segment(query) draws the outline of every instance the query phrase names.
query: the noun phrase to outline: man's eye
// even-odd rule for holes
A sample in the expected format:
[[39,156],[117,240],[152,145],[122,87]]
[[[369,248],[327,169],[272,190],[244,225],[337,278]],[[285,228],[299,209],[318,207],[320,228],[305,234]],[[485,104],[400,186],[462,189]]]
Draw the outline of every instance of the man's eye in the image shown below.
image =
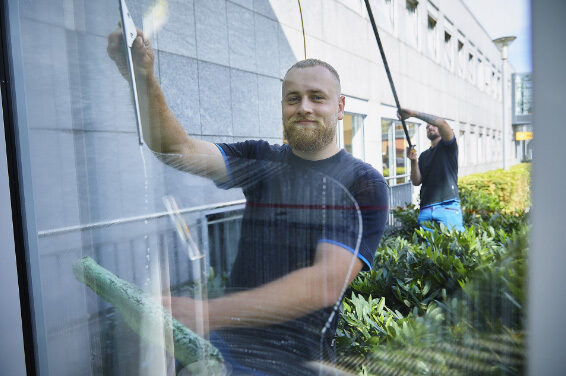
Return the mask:
[[297,103],[299,100],[299,98],[297,97],[288,97],[287,100],[288,103]]
[[313,95],[313,100],[317,101],[321,101],[324,100],[324,97],[319,95],[315,95],[314,97]]

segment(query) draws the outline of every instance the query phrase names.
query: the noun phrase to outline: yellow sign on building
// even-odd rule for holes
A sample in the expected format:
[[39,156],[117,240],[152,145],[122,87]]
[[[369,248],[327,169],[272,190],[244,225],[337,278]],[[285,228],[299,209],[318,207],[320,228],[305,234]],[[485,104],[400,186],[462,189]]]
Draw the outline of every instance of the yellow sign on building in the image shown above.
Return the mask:
[[531,131],[519,131],[521,132],[516,132],[515,136],[515,140],[517,141],[524,140],[529,140],[533,139],[533,132]]

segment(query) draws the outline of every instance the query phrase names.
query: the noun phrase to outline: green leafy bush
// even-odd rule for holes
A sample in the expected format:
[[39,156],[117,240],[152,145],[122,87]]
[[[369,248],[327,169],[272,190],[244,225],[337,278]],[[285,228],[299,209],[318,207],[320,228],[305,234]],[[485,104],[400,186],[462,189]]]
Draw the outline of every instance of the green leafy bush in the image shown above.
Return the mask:
[[463,206],[468,208],[471,212],[494,211],[502,211],[506,213],[513,213],[519,211],[524,211],[530,207],[530,163],[522,163],[511,167],[506,171],[501,169],[478,174],[474,174],[463,177],[459,179],[458,185]]
[[[524,163],[511,167],[508,171],[498,170],[466,176],[460,179],[459,186],[464,225],[466,227],[484,227],[489,226],[509,232],[516,230],[527,220],[528,212],[530,205],[530,164]],[[396,221],[396,226],[388,230],[386,236],[402,236],[409,239],[417,228],[418,208],[411,204],[404,208],[398,207],[391,210]]]
[[[368,359],[363,368],[358,364],[355,368],[363,374],[399,374],[405,372],[429,374],[465,374],[471,371],[478,374],[512,374],[521,372],[524,347],[522,343],[523,318],[528,240],[528,207],[513,204],[508,195],[497,195],[484,187],[496,186],[508,191],[499,180],[492,185],[479,178],[473,178],[480,183],[480,189],[473,189],[471,182],[467,184],[462,197],[466,230],[461,232],[448,230],[444,225],[435,225],[433,233],[417,228],[418,210],[412,206],[393,210],[398,226],[387,233],[376,253],[372,270],[358,275],[352,283],[343,304],[337,334],[338,351],[343,359],[362,355]],[[528,167],[520,166],[509,171],[524,178],[526,172],[528,188]],[[464,355],[460,353],[471,345],[477,346]],[[387,365],[371,369],[371,364],[383,364],[387,359]],[[503,210],[511,201],[513,209]],[[507,343],[502,349],[498,347],[501,342]]]

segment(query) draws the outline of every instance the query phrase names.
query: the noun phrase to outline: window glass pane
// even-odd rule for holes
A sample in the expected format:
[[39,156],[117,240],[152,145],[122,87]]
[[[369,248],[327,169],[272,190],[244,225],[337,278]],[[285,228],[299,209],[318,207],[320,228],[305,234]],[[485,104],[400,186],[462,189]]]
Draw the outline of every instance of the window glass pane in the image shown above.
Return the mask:
[[407,172],[406,155],[406,145],[407,145],[402,125],[400,122],[396,122],[395,129],[395,156],[396,166],[395,175],[403,175]]
[[383,119],[381,122],[381,126],[382,154],[383,167],[382,168],[382,173],[384,177],[389,177],[391,173],[390,169],[393,168],[393,161],[392,152],[391,148],[393,144],[393,139],[391,131],[392,121]]
[[345,114],[344,117],[343,121],[344,143],[344,149],[349,152],[353,154],[352,142],[353,138],[353,120],[352,115],[348,114]]
[[458,64],[458,73],[461,77],[465,77],[466,75],[466,64],[467,60],[464,46],[464,42],[462,40],[458,40],[457,48]]
[[437,41],[438,37],[437,26],[437,21],[434,17],[429,14],[427,18],[427,49],[428,53],[431,58],[436,59],[437,55]]
[[[383,175],[386,177],[398,177],[389,181],[390,185],[401,184],[409,181],[409,162],[406,149],[408,145],[403,128],[402,124],[399,120],[386,119],[382,119],[382,142],[383,164]],[[417,143],[417,124],[406,121],[408,132],[413,144]]]
[[408,43],[414,47],[418,47],[418,39],[419,35],[418,33],[419,29],[418,18],[418,2],[415,0],[406,0],[405,15],[406,19],[405,26],[405,38]]
[[342,124],[343,124],[343,131],[344,149],[352,154],[356,157],[363,160],[365,159],[364,144],[363,119],[363,115],[353,114],[345,114]]
[[[302,1],[306,40],[303,45],[298,4],[287,0],[145,1],[126,0],[133,25],[143,29],[154,46],[146,67],[127,65],[125,39],[112,39],[108,55],[108,38],[122,17],[118,1],[6,0],[18,19],[5,49],[16,57],[16,137],[21,141],[22,185],[26,214],[31,301],[40,375],[274,375],[333,374],[333,358],[356,365],[344,373],[382,373],[382,363],[391,374],[420,373],[442,368],[446,374],[466,374],[501,369],[510,374],[521,373],[525,332],[522,326],[522,258],[504,254],[508,243],[528,244],[502,227],[518,231],[524,216],[508,215],[469,182],[459,192],[469,237],[417,231],[417,210],[389,211],[410,202],[416,204],[443,180],[435,170],[423,188],[412,186],[405,133],[395,114],[394,102],[363,3],[358,0]],[[530,101],[511,100],[511,90],[501,90],[502,81],[509,83],[510,69],[502,77],[500,53],[468,9],[445,1],[373,0],[372,4],[402,104],[435,116],[448,116],[456,129],[460,177],[502,165],[502,103],[522,105],[517,117],[530,113]],[[335,96],[324,96],[337,86],[332,74],[311,76],[311,69],[286,70],[304,54],[336,64],[346,100],[344,118],[337,124]],[[423,113],[406,121],[409,136],[421,156],[429,147]],[[514,159],[532,154],[530,143],[518,142],[505,148]],[[440,188],[435,200],[453,200],[457,180]],[[415,360],[386,362],[400,355],[432,354]],[[388,240],[379,245],[380,235],[389,212]],[[484,259],[461,249],[490,250]],[[468,351],[473,356],[459,363],[454,355]],[[326,79],[330,91],[312,89]],[[166,312],[172,302],[176,323]],[[441,273],[423,273],[423,264]],[[335,153],[334,140],[346,150]],[[357,274],[360,267],[376,272]],[[447,153],[456,149],[441,143]]]
[[379,9],[379,11],[375,12],[376,21],[379,26],[385,30],[392,32],[394,27],[394,4],[395,0],[377,0],[375,7],[375,9]]
[[452,70],[454,57],[454,45],[452,36],[451,32],[445,30],[444,35],[444,43],[443,47],[444,51],[444,65],[447,69]]

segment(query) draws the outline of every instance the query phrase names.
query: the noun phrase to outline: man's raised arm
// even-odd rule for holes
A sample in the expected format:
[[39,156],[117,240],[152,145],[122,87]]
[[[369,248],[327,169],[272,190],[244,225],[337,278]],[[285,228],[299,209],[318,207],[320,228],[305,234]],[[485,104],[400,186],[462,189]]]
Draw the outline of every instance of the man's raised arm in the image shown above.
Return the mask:
[[447,142],[451,141],[454,137],[453,131],[449,124],[443,118],[428,114],[403,108],[399,113],[398,116],[406,119],[411,117],[415,117],[427,123],[437,127],[440,135],[443,140]]
[[[150,149],[156,153],[161,159],[177,168],[202,176],[217,180],[223,180],[227,174],[226,167],[219,149],[212,143],[196,139],[187,135],[184,129],[170,110],[165,100],[164,94],[154,73],[154,51],[149,40],[139,29],[138,34],[132,46],[132,54],[141,115],[144,140]],[[123,49],[123,34],[120,27],[109,35],[107,51],[109,56],[115,63],[123,77],[129,80],[129,72],[125,55]],[[170,154],[175,157],[169,158]]]

